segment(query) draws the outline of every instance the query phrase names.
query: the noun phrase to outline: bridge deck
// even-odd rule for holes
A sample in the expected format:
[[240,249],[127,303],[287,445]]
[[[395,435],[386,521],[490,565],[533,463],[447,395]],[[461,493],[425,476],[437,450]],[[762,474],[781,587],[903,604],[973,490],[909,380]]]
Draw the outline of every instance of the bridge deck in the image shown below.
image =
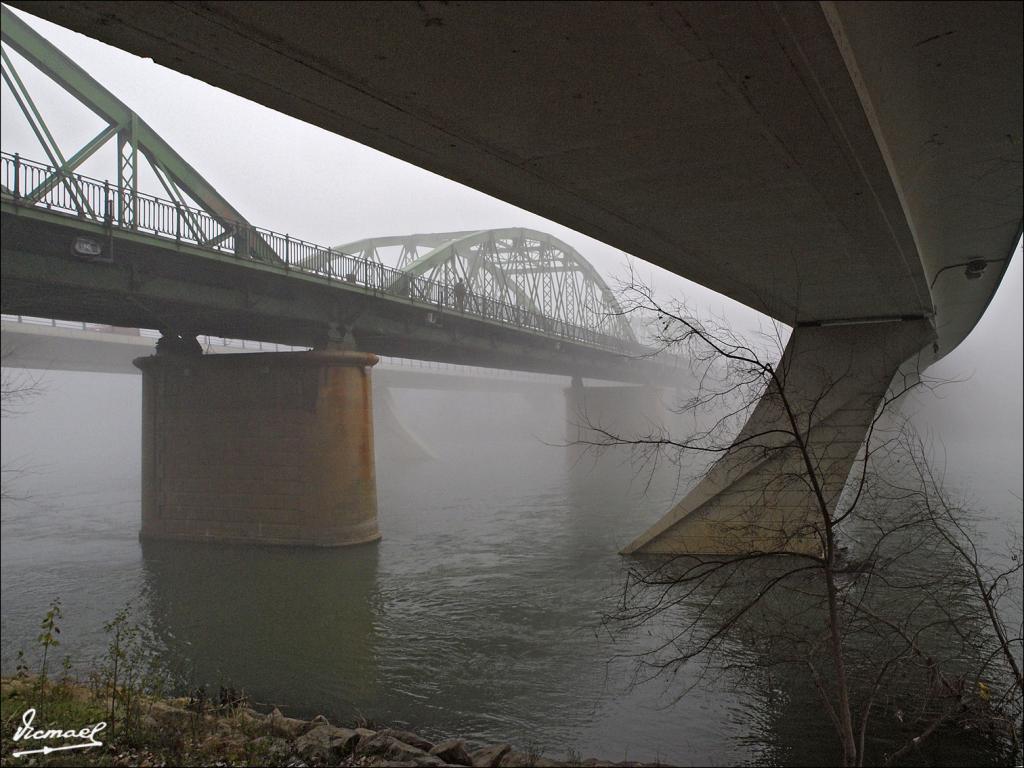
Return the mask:
[[[645,348],[513,310],[482,303],[453,308],[454,298],[444,295],[436,302],[387,290],[396,272],[379,264],[366,264],[361,279],[351,282],[337,274],[292,268],[288,263],[263,263],[172,239],[163,234],[121,228],[33,205],[24,205],[6,193],[2,203],[3,275],[0,297],[5,313],[49,317],[128,327],[151,327],[308,347],[325,344],[331,323],[351,331],[358,348],[387,356],[622,381],[670,381],[677,378],[677,363],[645,360]],[[100,258],[85,260],[72,254],[72,243],[83,235],[99,245]]]

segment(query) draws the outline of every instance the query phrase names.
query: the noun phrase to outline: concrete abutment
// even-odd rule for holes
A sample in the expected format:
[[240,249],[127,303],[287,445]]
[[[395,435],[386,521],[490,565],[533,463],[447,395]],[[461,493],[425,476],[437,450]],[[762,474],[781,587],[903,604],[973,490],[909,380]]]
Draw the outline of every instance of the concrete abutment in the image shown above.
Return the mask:
[[796,327],[777,367],[778,377],[767,389],[736,438],[704,476],[677,505],[624,549],[622,554],[693,555],[735,555],[763,552],[821,554],[824,536],[821,504],[814,493],[803,454],[799,452],[792,425],[796,422],[829,515],[836,509],[852,468],[890,384],[902,366],[904,376],[916,376],[916,353],[934,338],[934,329],[925,318],[901,321]]
[[156,355],[134,361],[143,374],[142,465],[142,538],[332,547],[358,544],[379,540],[373,434],[371,367],[378,361],[375,355],[351,351],[316,351],[208,356]]

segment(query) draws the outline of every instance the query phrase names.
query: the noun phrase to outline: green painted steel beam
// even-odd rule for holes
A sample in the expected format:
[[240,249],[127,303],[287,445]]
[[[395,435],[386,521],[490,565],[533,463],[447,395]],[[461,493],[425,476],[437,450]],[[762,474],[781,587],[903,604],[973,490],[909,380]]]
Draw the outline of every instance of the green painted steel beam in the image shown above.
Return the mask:
[[[139,151],[155,166],[159,166],[181,189],[224,225],[251,226],[244,216],[236,209],[194,168],[168,144],[143,120],[84,70],[35,31],[5,6],[0,6],[2,17],[0,32],[3,41],[117,131],[121,145],[126,139],[134,151]],[[281,260],[262,238],[256,237],[252,257],[258,260],[272,262]],[[133,168],[133,182],[137,177],[137,170]],[[59,166],[66,164],[54,162]]]
[[406,266],[404,270],[409,277],[400,279],[405,280],[427,274],[458,256],[460,247],[465,257],[469,258],[471,247],[507,240],[514,243],[528,239],[558,252],[563,263],[549,268],[524,254],[522,247],[513,245],[502,249],[510,253],[519,254],[520,260],[510,265],[493,264],[483,257],[474,266],[474,271],[484,269],[516,296],[520,306],[555,320],[570,320],[564,296],[558,296],[558,305],[562,312],[547,312],[541,297],[530,293],[511,277],[516,274],[552,275],[579,272],[607,308],[607,316],[621,338],[633,342],[637,341],[633,330],[624,318],[625,314],[611,290],[597,271],[576,249],[550,234],[524,228],[507,228],[466,233],[435,248],[416,261]]

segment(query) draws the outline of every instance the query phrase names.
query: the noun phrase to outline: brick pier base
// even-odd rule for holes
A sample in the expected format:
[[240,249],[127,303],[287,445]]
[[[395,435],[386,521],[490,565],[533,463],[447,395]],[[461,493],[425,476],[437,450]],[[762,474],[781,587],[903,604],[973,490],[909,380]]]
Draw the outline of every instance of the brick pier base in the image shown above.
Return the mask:
[[378,540],[370,370],[378,358],[362,352],[304,352],[240,354],[195,357],[160,355],[135,360],[143,375],[142,472],[142,521],[140,537],[147,538],[312,546],[342,546]]

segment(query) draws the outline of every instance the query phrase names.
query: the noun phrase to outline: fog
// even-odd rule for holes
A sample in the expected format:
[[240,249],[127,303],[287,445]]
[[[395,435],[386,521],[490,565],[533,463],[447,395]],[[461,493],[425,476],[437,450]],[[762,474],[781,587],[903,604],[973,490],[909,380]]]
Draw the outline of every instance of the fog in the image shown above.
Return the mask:
[[[550,232],[574,246],[611,282],[627,276],[629,262],[640,279],[654,287],[662,299],[682,298],[697,313],[719,317],[744,333],[770,328],[770,319],[721,295],[541,217],[404,162],[68,30],[15,11],[138,113],[253,223],[315,242],[331,245],[376,235],[524,226]],[[1018,247],[998,295],[969,339],[932,370],[936,376],[964,381],[943,389],[940,400],[922,405],[934,438],[942,443],[946,434],[971,441],[990,438],[1008,446],[1013,459],[1019,456],[1021,422],[1022,279]],[[5,452],[16,453],[10,433],[28,454],[56,451],[71,455],[81,451],[77,438],[94,443],[87,454],[127,462],[133,442],[130,412],[138,401],[131,378],[50,373],[43,377],[47,393],[45,411],[53,414],[53,423],[26,428],[4,423]],[[11,55],[59,143],[71,146],[93,136],[98,123],[94,116],[15,55]],[[41,158],[41,150],[7,88],[2,89],[3,149]],[[124,437],[100,443],[93,428],[84,424],[88,413],[107,425],[124,427]],[[100,153],[82,167],[83,174],[109,178],[114,158]],[[1020,472],[1006,480],[1010,492],[1020,495]],[[65,437],[49,449],[44,436],[56,434]],[[108,401],[117,405],[108,414],[101,404]]]
[[1022,431],[1024,366],[1021,335],[1024,322],[1022,307],[1022,266],[1021,247],[1019,242],[1001,285],[980,321],[964,342],[927,371],[927,375],[943,383],[933,392],[919,393],[905,409],[908,414],[913,414],[915,426],[933,447],[937,465],[979,505],[1003,517],[1019,532],[1022,528],[1021,510],[1022,488]]
[[[1013,520],[1019,512],[1022,492],[1022,387],[1024,364],[1020,335],[1024,320],[1021,301],[1022,267],[1019,247],[988,310],[966,341],[927,372],[932,377],[946,382],[935,391],[920,393],[904,408],[935,450],[938,462],[957,483],[962,483],[985,505]],[[37,394],[3,420],[2,447],[5,467],[18,468],[17,487],[38,499],[47,496],[49,486],[103,486],[111,476],[138,484],[141,378],[134,375],[5,369],[7,375],[32,384]],[[566,428],[576,417],[567,410],[563,388],[569,380],[551,376],[552,385],[521,393],[499,391],[488,393],[486,381],[477,391],[430,391],[403,389],[376,393],[378,475],[393,473],[395,462],[430,460],[407,452],[402,439],[380,416],[381,402],[389,394],[391,415],[440,458],[451,459],[472,445],[509,442],[525,445],[551,446],[566,443]],[[491,471],[515,473],[514,464],[506,463]],[[666,404],[674,404],[677,393],[664,393]],[[458,466],[447,466],[456,478]]]
[[[619,650],[596,639],[602,601],[622,583],[618,549],[665,513],[686,492],[692,468],[667,465],[652,474],[622,449],[596,461],[573,454],[564,446],[574,417],[566,401],[567,379],[515,392],[496,384],[449,391],[375,387],[375,451],[382,539],[379,551],[311,556],[316,577],[296,577],[304,562],[294,553],[241,552],[230,548],[221,556],[141,548],[137,540],[140,490],[141,376],[4,368],[4,377],[31,382],[34,394],[1,422],[4,483],[3,526],[5,673],[16,649],[9,633],[22,640],[53,591],[67,594],[70,648],[86,655],[102,645],[99,627],[121,600],[147,604],[177,648],[180,663],[193,662],[209,677],[254,676],[247,684],[270,698],[292,683],[317,706],[374,708],[380,717],[425,718],[428,726],[503,740],[530,733],[534,696],[554,713],[550,737],[622,747],[610,734],[619,718],[638,717],[636,738],[652,742],[679,720],[658,696],[639,689],[620,694],[616,672],[601,665]],[[725,297],[535,214],[72,32],[20,14],[141,116],[254,224],[328,246],[377,235],[521,227],[552,233],[583,253],[611,283],[631,268],[665,300],[676,298],[747,333],[772,326],[768,318]],[[998,292],[972,334],[929,372],[951,382],[934,393],[921,393],[906,407],[953,483],[1005,526],[1021,530],[1024,363],[1024,273],[1019,243]],[[345,652],[365,661],[355,681],[346,676],[355,665],[329,657],[333,644],[280,616],[249,627],[259,651],[228,649],[238,635],[206,604],[208,588],[227,606],[280,587],[290,573],[288,597],[313,612],[340,595],[354,605],[330,610],[322,624]],[[747,734],[751,713],[728,696],[708,696],[692,707],[693,732],[672,736],[709,759],[730,762],[738,756],[719,752],[722,729]],[[88,117],[24,66],[18,70],[38,93],[41,110],[69,143],[95,134]],[[3,149],[43,159],[6,87],[2,99]],[[267,659],[292,641],[301,647],[282,672]],[[81,172],[109,178],[111,157],[95,156]],[[637,744],[632,756],[658,757]],[[690,393],[665,391],[666,403]],[[174,568],[178,556],[195,568]],[[666,412],[662,424],[679,429]]]
[[[717,317],[743,333],[770,330],[770,319],[723,296],[546,219],[409,164],[96,41],[17,12],[138,113],[253,223],[315,242],[336,244],[376,235],[524,226],[550,232],[577,248],[612,283],[633,271],[664,300],[681,299],[698,314]],[[1022,369],[1022,270],[1019,244],[997,294],[970,337],[929,372],[951,382],[935,393],[921,394],[907,407],[953,477],[977,486],[986,504],[1018,511],[1021,497]],[[54,370],[20,374],[38,382],[39,394],[21,417],[3,419],[3,463],[34,496],[45,495],[55,475],[101,486],[113,474],[134,484],[138,471],[140,390],[137,376],[72,373]],[[410,458],[391,425],[417,436],[439,462],[447,446],[532,441],[542,446],[565,439],[566,405],[561,390],[553,388],[525,394],[396,390],[378,398],[378,474],[393,472],[393,464]],[[13,59],[59,143],[75,147],[95,133],[98,120],[14,54]],[[7,88],[2,89],[3,149],[39,159],[42,152]],[[86,162],[83,174],[109,178],[114,158],[101,152]],[[513,461],[493,471],[513,471]],[[379,418],[384,399],[388,418]]]

